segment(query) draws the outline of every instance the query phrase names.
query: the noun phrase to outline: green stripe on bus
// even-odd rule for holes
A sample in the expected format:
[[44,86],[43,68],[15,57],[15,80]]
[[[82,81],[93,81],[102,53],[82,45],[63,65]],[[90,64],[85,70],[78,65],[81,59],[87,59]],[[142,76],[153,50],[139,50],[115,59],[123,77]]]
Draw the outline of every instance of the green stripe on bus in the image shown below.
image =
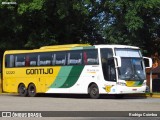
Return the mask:
[[142,85],[144,81],[142,80],[140,81],[136,81],[136,85],[134,86],[141,86]]
[[63,86],[60,87],[63,88],[68,88],[73,86],[77,81],[78,80],[81,73],[84,67],[85,66],[73,66],[73,67],[66,81],[63,85]]
[[60,88],[66,81],[68,77],[68,75],[69,75],[72,68],[72,66],[65,66],[61,67],[60,71],[57,76],[55,82],[49,87],[52,88]]

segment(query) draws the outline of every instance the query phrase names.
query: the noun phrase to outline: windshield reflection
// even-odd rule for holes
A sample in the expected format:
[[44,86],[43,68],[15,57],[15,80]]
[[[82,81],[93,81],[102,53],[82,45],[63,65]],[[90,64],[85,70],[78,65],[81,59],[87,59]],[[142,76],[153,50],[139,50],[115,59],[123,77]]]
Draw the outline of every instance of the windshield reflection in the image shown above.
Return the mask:
[[144,80],[146,79],[145,74],[144,68],[142,63],[142,59],[140,58],[122,58],[122,65],[119,69],[119,79],[126,80]]

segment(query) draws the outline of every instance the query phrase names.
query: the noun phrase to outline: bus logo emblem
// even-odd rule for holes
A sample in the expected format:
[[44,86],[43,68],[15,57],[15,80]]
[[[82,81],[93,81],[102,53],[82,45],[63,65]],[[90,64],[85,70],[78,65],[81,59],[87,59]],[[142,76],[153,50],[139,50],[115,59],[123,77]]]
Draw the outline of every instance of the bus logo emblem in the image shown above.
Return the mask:
[[107,93],[108,91],[108,93],[111,92],[112,85],[111,87],[111,85],[107,85],[105,89]]

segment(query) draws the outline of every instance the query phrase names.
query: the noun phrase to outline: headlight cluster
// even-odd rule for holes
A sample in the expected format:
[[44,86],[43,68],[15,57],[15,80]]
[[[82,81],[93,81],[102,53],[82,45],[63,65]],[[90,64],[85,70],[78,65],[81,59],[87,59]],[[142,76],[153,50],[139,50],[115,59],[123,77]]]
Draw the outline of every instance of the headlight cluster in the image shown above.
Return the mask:
[[117,82],[117,85],[126,86],[126,83],[121,82]]

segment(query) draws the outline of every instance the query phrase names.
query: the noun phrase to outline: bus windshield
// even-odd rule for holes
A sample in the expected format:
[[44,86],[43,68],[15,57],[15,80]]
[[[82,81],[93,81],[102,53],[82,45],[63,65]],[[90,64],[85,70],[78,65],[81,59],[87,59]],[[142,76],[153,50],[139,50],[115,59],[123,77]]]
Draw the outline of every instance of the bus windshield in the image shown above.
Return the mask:
[[122,57],[121,60],[122,60],[122,64],[118,71],[119,71],[119,79],[124,80],[144,80],[146,79],[145,75],[145,71],[143,63],[142,58],[135,58],[127,57],[129,58]]

